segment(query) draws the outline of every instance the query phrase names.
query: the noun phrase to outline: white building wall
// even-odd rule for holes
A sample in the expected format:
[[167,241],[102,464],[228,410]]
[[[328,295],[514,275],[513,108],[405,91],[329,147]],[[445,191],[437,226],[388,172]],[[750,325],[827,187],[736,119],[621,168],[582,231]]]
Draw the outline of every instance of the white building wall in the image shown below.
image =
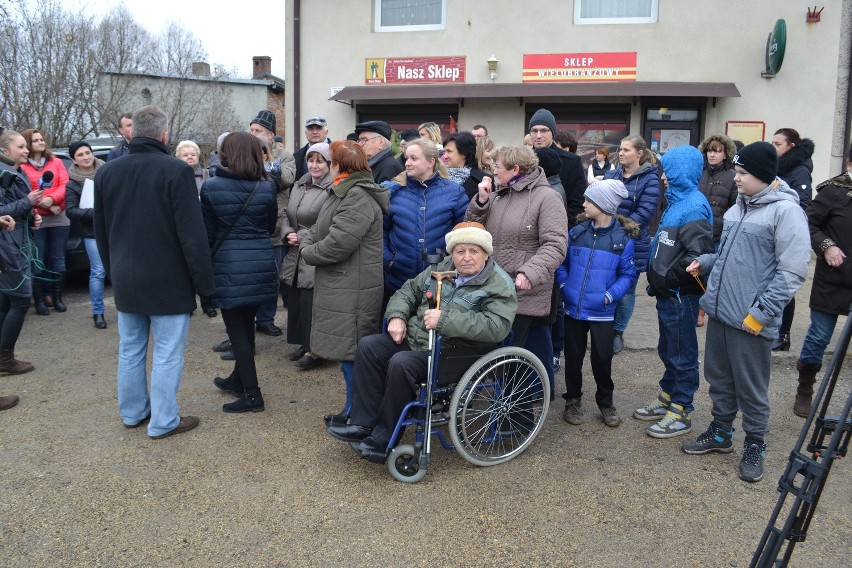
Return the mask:
[[[764,120],[767,141],[779,127],[792,127],[815,142],[814,182],[835,174],[840,170],[839,144],[832,157],[832,133],[842,129],[847,103],[838,96],[838,81],[844,82],[848,73],[848,39],[851,22],[843,18],[843,10],[850,14],[850,0],[825,1],[821,23],[805,23],[807,5],[797,0],[743,2],[736,0],[659,0],[659,21],[655,24],[623,25],[573,25],[573,0],[539,0],[533,3],[514,0],[448,0],[446,30],[397,33],[373,33],[374,0],[302,0],[301,116],[290,118],[300,129],[306,117],[318,114],[327,117],[331,138],[342,138],[353,129],[357,114],[352,107],[329,100],[331,87],[364,86],[364,60],[368,57],[459,55],[467,56],[466,83],[490,83],[486,61],[493,54],[499,61],[497,82],[521,83],[523,54],[637,51],[637,81],[734,82],[742,95],[707,105],[703,133],[724,132],[726,120]],[[477,123],[486,124],[497,143],[515,143],[525,134],[524,109],[516,99],[468,99],[459,110],[459,128],[468,128]],[[787,46],[783,67],[776,78],[762,79],[766,38],[779,17],[787,23]],[[287,109],[292,109],[293,49],[287,49]],[[544,99],[540,106],[555,102],[614,103],[625,99],[577,98],[571,99]],[[631,117],[631,132],[641,133],[641,101],[636,100]],[[288,0],[287,38],[292,39],[293,1]],[[288,132],[285,142],[292,147],[292,132]],[[840,59],[846,59],[846,69],[837,67]]]

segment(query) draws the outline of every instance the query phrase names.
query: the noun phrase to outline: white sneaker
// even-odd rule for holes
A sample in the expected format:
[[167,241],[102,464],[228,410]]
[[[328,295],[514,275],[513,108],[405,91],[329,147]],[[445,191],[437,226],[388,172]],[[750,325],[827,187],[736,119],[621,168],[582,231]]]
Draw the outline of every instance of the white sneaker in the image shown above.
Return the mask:
[[679,436],[687,433],[691,431],[691,418],[682,405],[671,404],[665,416],[658,422],[649,427],[646,432],[649,436],[657,438],[669,438]]

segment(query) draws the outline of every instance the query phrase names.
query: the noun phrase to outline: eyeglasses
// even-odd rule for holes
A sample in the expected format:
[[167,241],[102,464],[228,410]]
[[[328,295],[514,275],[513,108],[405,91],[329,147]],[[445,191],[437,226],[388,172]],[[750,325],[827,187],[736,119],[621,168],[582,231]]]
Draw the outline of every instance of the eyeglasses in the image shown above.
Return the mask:
[[363,138],[359,137],[357,141],[357,143],[361,145],[365,144],[371,140],[375,139],[380,137],[380,135],[376,135],[368,138]]
[[551,132],[552,131],[548,128],[532,128],[529,132],[531,136],[539,135],[543,135]]

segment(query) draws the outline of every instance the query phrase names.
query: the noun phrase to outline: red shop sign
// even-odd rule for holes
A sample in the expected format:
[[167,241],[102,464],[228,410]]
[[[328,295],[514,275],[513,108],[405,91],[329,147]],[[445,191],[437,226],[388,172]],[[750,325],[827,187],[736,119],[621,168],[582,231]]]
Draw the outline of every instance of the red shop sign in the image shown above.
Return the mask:
[[636,72],[637,52],[611,52],[605,53],[530,54],[524,54],[523,59],[523,82],[583,82],[636,81]]
[[442,57],[381,58],[367,58],[365,62],[365,84],[418,84],[441,83],[465,83],[466,56],[446,56]]

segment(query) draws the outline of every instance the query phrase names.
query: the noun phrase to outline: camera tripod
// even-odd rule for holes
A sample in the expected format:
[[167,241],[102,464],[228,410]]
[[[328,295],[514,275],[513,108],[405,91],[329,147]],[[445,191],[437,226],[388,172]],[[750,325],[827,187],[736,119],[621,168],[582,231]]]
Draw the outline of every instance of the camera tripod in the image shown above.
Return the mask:
[[[796,543],[804,541],[823,489],[834,461],[845,456],[852,433],[852,419],[849,414],[852,403],[852,389],[848,393],[845,403],[839,415],[827,416],[826,413],[830,405],[852,334],[852,312],[850,312],[837,343],[836,349],[826,370],[803,428],[778,485],[780,496],[750,564],[750,568],[787,567]],[[793,499],[782,525],[778,523],[788,496]]]

